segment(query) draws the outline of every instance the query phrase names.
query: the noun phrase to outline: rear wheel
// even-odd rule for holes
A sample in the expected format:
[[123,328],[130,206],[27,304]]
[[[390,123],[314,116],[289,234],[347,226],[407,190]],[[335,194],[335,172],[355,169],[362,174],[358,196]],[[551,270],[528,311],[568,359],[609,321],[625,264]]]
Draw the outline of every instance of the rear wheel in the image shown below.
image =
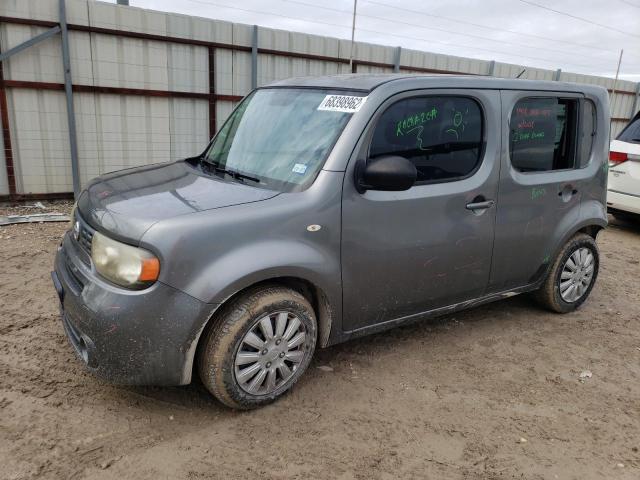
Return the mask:
[[203,383],[214,396],[227,406],[239,409],[255,408],[272,402],[291,388],[307,368],[314,352],[317,334],[316,319],[313,309],[304,296],[297,292],[283,287],[274,286],[250,290],[224,307],[216,317],[204,340],[199,359],[199,371]]
[[545,307],[557,313],[565,313],[575,310],[587,299],[595,283],[599,268],[599,254],[597,246],[593,238],[585,234],[578,234],[570,239],[556,258],[543,285],[535,294],[538,301]]

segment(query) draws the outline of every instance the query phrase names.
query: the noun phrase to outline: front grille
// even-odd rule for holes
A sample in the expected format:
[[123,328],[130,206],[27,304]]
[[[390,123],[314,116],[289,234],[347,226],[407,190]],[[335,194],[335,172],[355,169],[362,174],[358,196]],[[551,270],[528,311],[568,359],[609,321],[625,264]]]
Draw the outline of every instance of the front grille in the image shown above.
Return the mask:
[[69,257],[67,252],[63,251],[63,261],[67,279],[69,287],[75,295],[79,295],[83,292],[84,284],[78,271],[78,269],[73,263]]
[[94,231],[89,229],[91,228],[82,222],[80,222],[80,229],[77,240],[80,245],[86,252],[90,254],[91,250],[92,242]]
[[73,229],[71,233],[71,237],[75,252],[74,256],[80,259],[81,262],[87,266],[90,266],[91,262],[90,262],[93,237],[95,233],[95,230],[85,222],[83,218],[76,211],[73,221]]

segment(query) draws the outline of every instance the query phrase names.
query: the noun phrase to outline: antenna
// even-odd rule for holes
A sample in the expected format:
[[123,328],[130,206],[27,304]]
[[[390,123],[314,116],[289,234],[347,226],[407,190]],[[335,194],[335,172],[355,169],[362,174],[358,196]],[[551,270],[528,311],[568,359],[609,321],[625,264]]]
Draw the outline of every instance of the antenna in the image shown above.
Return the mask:
[[526,68],[521,69],[523,70],[514,78],[518,79],[526,72]]

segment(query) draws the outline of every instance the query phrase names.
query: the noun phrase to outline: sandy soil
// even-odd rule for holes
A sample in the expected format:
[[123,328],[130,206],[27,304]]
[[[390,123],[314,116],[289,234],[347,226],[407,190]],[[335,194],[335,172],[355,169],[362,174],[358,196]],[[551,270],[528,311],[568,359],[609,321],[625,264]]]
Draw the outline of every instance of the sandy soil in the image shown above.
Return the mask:
[[[465,479],[549,479],[640,479],[640,226],[615,222],[599,239],[602,256],[601,276],[589,300],[580,311],[564,316],[543,312],[524,295],[433,321],[358,340],[319,352],[311,368],[289,396],[262,410],[245,413],[232,412],[218,405],[198,383],[182,388],[135,388],[106,385],[85,372],[66,341],[57,313],[57,299],[49,279],[52,258],[65,224],[18,225],[0,228],[0,478],[187,479],[293,478],[381,479],[402,478]],[[589,369],[593,376],[580,382],[579,375]]]

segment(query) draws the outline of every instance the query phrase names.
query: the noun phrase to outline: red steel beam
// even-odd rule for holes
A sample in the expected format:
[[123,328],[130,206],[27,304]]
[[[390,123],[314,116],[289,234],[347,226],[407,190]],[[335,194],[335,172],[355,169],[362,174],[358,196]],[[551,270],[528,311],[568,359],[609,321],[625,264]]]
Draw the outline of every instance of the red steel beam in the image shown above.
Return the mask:
[[[94,93],[124,95],[130,95],[171,98],[192,98],[196,99],[209,100],[211,95],[206,93],[160,90],[140,89],[124,87],[112,87],[85,85],[73,84],[73,91],[80,93]],[[44,90],[64,90],[64,84],[59,83],[16,80],[5,80],[3,86],[11,88],[20,88]],[[236,102],[241,100],[244,97],[235,95],[214,95],[215,100]]]
[[59,192],[55,193],[31,193],[7,195],[0,195],[0,202],[10,201],[12,202],[21,201],[44,200],[73,200],[74,196],[73,192]]

